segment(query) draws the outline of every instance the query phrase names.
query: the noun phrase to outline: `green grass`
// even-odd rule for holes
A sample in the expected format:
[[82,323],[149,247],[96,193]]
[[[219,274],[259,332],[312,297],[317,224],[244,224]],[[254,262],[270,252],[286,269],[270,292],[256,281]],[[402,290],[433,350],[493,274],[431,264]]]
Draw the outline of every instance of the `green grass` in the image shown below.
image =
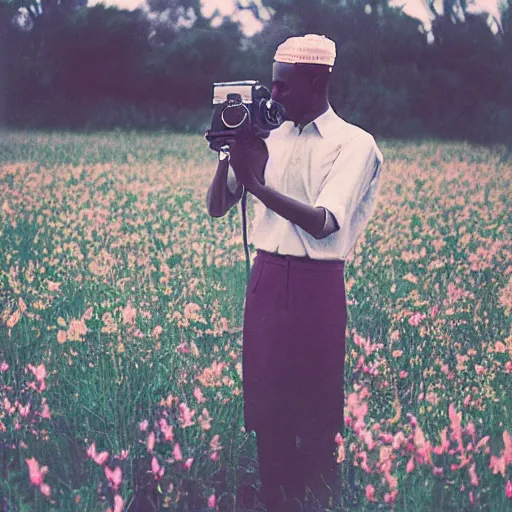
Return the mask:
[[[250,484],[259,487],[255,437],[244,432],[241,364],[243,307],[246,279],[240,215],[235,207],[222,219],[209,218],[204,204],[217,161],[203,137],[170,133],[103,132],[85,133],[4,131],[0,143],[0,361],[10,366],[0,373],[0,501],[10,511],[106,511],[118,493],[129,512],[146,510],[139,500],[152,498],[162,510],[196,511],[208,507],[208,498],[215,494],[218,511],[241,510],[241,488]],[[378,140],[385,159],[383,182],[374,216],[345,266],[349,314],[346,342],[345,395],[369,404],[360,433],[350,424],[345,428],[342,510],[450,511],[469,510],[503,511],[512,508],[504,487],[512,478],[510,462],[503,475],[490,470],[491,455],[499,457],[512,423],[510,380],[512,376],[510,198],[512,167],[503,148],[440,141],[408,142]],[[404,435],[405,443],[393,449],[390,474],[398,480],[394,506],[384,501],[391,488],[379,473],[388,442],[371,429],[376,446],[370,449],[365,432],[378,425],[383,434]],[[449,415],[450,403],[462,414],[464,452],[472,460],[458,470],[450,467],[461,462],[461,450],[450,436],[457,423]],[[26,460],[32,457],[49,468],[43,479],[50,487],[49,498],[30,482]],[[432,465],[422,458],[421,432],[432,447],[441,445],[441,430],[447,426],[451,452],[438,455],[429,450]],[[122,480],[117,491],[110,486],[103,467],[122,469]],[[86,453],[94,441],[97,451],[110,453],[105,465],[96,464]],[[28,366],[44,364],[46,389],[41,390]],[[153,455],[165,472],[160,481],[150,472]],[[165,439],[161,419],[174,426],[173,439]],[[185,412],[180,403],[194,411],[192,426],[184,426]],[[476,454],[467,448],[486,436],[490,438]],[[479,485],[472,485],[468,469],[474,461]],[[364,496],[368,485],[375,487],[375,504]],[[366,348],[354,333],[382,347]],[[153,451],[148,450],[148,432],[157,434]],[[347,405],[346,417],[353,418],[362,411]],[[370,473],[361,468],[361,457],[366,452]],[[216,459],[212,457],[217,434],[221,448]],[[414,314],[424,315],[416,326],[408,322]],[[411,473],[404,468],[412,456],[416,467]],[[142,420],[150,420],[146,432],[139,429]],[[177,443],[184,460],[175,461]],[[194,459],[188,470],[180,466],[188,459]],[[51,418],[41,416],[47,403]],[[434,476],[433,465],[445,471]],[[471,438],[471,422],[475,429],[475,442]],[[254,212],[249,198],[249,221]]]

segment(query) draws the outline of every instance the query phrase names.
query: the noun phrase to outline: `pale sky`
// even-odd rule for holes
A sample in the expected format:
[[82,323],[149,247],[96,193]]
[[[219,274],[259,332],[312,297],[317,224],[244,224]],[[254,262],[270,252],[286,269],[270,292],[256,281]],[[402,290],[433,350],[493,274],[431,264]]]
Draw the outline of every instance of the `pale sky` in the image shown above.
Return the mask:
[[[390,4],[394,6],[403,6],[405,13],[411,16],[422,20],[428,28],[429,12],[426,8],[424,0],[390,0]],[[232,15],[235,11],[235,0],[202,0],[202,7],[203,15],[210,17],[217,8],[222,15],[227,16]],[[249,11],[245,11],[238,14],[237,18],[241,21],[245,34],[249,36],[258,31],[261,25],[252,15]],[[89,0],[89,6],[93,5],[97,3],[103,3],[108,6],[113,5],[123,9],[134,9],[145,4],[145,0]],[[470,11],[484,10],[492,14],[499,20],[500,18],[498,6],[501,0],[475,0],[473,8],[467,9]],[[442,0],[437,0],[439,4]]]

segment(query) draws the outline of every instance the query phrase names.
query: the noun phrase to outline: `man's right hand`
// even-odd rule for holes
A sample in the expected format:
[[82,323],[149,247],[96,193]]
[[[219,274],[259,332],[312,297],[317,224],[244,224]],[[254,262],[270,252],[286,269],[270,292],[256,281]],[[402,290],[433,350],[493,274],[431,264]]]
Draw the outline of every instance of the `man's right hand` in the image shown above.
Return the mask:
[[261,184],[265,184],[264,172],[268,159],[268,152],[266,144],[264,140],[255,136],[242,136],[237,140],[235,136],[229,137],[219,137],[212,140],[209,145],[212,150],[219,152],[223,146],[228,146],[229,150],[232,154],[235,165],[249,165],[256,178]]
[[223,146],[228,145],[230,148],[235,142],[235,138],[234,136],[232,137],[222,137],[214,138],[209,144],[210,149],[214,151],[219,152]]
[[269,156],[267,146],[264,140],[259,137],[250,135],[248,136],[242,136],[237,140],[235,140],[235,144],[230,146],[231,152],[231,165],[236,173],[248,169],[254,176],[259,183],[265,185],[265,179],[264,175]]

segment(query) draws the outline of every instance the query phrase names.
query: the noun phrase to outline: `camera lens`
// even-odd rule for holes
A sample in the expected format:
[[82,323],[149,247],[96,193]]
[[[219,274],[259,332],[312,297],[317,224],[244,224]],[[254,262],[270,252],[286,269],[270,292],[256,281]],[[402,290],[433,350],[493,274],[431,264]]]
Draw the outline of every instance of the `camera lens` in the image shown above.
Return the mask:
[[280,104],[270,99],[265,102],[263,110],[264,118],[267,123],[275,127],[279,126],[283,123],[284,119],[284,107]]
[[249,116],[249,112],[246,106],[241,103],[231,105],[227,105],[223,110],[221,114],[222,121],[226,127],[231,128],[237,128],[241,126]]

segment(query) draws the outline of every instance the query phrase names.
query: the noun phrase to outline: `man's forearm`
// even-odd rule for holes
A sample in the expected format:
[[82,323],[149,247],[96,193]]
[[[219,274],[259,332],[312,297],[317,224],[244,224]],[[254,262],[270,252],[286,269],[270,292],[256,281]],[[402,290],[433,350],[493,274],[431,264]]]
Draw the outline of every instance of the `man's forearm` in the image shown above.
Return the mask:
[[227,178],[229,162],[227,158],[224,160],[219,160],[217,170],[213,180],[208,190],[206,201],[208,213],[212,216],[217,217],[223,216],[238,200],[240,197],[239,189],[234,193],[231,192],[227,184]]
[[319,240],[325,221],[325,210],[321,207],[314,207],[296,200],[264,185],[257,185],[251,192],[255,196],[266,206],[282,217],[299,226],[315,238]]

